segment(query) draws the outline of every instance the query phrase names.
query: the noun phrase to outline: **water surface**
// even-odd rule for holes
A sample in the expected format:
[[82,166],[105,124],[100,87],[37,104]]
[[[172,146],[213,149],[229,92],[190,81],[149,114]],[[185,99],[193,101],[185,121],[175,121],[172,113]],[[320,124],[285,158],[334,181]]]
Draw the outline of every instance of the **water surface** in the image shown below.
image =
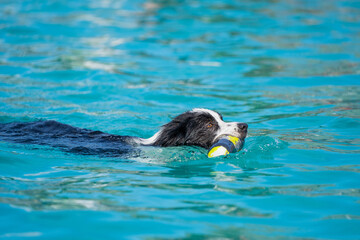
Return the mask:
[[56,0],[36,1],[2,0],[0,11],[0,123],[54,120],[74,126],[116,134],[149,137],[174,116],[195,107],[205,107],[221,112],[227,121],[241,121],[249,124],[249,135],[243,150],[239,153],[213,159],[206,158],[206,150],[193,147],[141,148],[141,153],[122,158],[74,154],[50,147],[0,141],[0,239],[313,239],[360,239],[359,109],[360,95],[360,5],[358,1],[287,1],[283,0],[235,1],[163,1],[159,0],[115,1],[108,0],[64,1]]

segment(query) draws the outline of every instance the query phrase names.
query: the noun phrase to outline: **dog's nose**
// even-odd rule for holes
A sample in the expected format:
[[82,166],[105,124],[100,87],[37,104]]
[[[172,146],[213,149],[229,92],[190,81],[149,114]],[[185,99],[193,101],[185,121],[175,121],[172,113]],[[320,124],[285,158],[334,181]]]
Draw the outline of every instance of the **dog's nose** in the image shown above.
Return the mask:
[[245,123],[238,123],[238,126],[239,130],[244,131],[246,131],[248,127],[249,126]]

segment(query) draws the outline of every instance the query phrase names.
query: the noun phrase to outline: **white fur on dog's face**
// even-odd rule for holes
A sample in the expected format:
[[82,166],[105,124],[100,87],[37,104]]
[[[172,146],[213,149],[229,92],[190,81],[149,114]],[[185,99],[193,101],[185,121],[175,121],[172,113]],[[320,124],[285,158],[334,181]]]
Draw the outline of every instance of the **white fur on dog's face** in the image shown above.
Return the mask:
[[229,135],[237,137],[243,140],[246,136],[247,132],[247,123],[231,122],[224,122],[220,114],[211,110],[200,108],[196,108],[192,110],[181,114],[168,123],[162,126],[159,132],[158,132],[152,137],[148,139],[139,139],[139,144],[146,145],[162,146],[164,147],[169,146],[192,145],[208,148],[219,139],[222,135]]
[[239,123],[237,122],[224,122],[222,116],[218,113],[214,111],[207,109],[200,108],[196,108],[191,111],[193,112],[204,112],[210,114],[218,124],[219,128],[216,133],[216,136],[214,140],[215,141],[222,136],[227,135],[229,135],[234,136],[239,138],[243,138],[242,134],[241,133],[241,129],[239,129]]

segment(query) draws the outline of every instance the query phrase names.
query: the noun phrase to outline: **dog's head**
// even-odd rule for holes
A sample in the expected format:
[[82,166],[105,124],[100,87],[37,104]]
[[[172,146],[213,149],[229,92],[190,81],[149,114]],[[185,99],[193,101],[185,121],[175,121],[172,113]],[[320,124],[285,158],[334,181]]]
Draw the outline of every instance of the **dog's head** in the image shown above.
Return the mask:
[[224,122],[222,116],[218,113],[214,111],[206,109],[197,108],[190,111],[186,112],[176,117],[170,122],[162,126],[161,130],[151,138],[149,144],[157,146],[162,146],[164,147],[169,146],[190,145],[203,147],[208,149],[214,143],[223,135],[231,135],[244,140],[247,134],[248,125],[246,123],[232,122]]

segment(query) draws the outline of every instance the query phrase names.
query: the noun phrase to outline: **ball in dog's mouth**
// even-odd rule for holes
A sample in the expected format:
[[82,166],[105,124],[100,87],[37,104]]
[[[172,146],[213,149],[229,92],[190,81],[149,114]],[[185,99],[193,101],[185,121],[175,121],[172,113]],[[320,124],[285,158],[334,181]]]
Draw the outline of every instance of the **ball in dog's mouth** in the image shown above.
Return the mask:
[[229,154],[230,153],[234,153],[239,151],[242,149],[244,142],[244,138],[243,140],[237,137],[228,135],[225,135],[218,139],[218,141],[211,146],[208,152],[208,156],[209,158],[216,157]]

